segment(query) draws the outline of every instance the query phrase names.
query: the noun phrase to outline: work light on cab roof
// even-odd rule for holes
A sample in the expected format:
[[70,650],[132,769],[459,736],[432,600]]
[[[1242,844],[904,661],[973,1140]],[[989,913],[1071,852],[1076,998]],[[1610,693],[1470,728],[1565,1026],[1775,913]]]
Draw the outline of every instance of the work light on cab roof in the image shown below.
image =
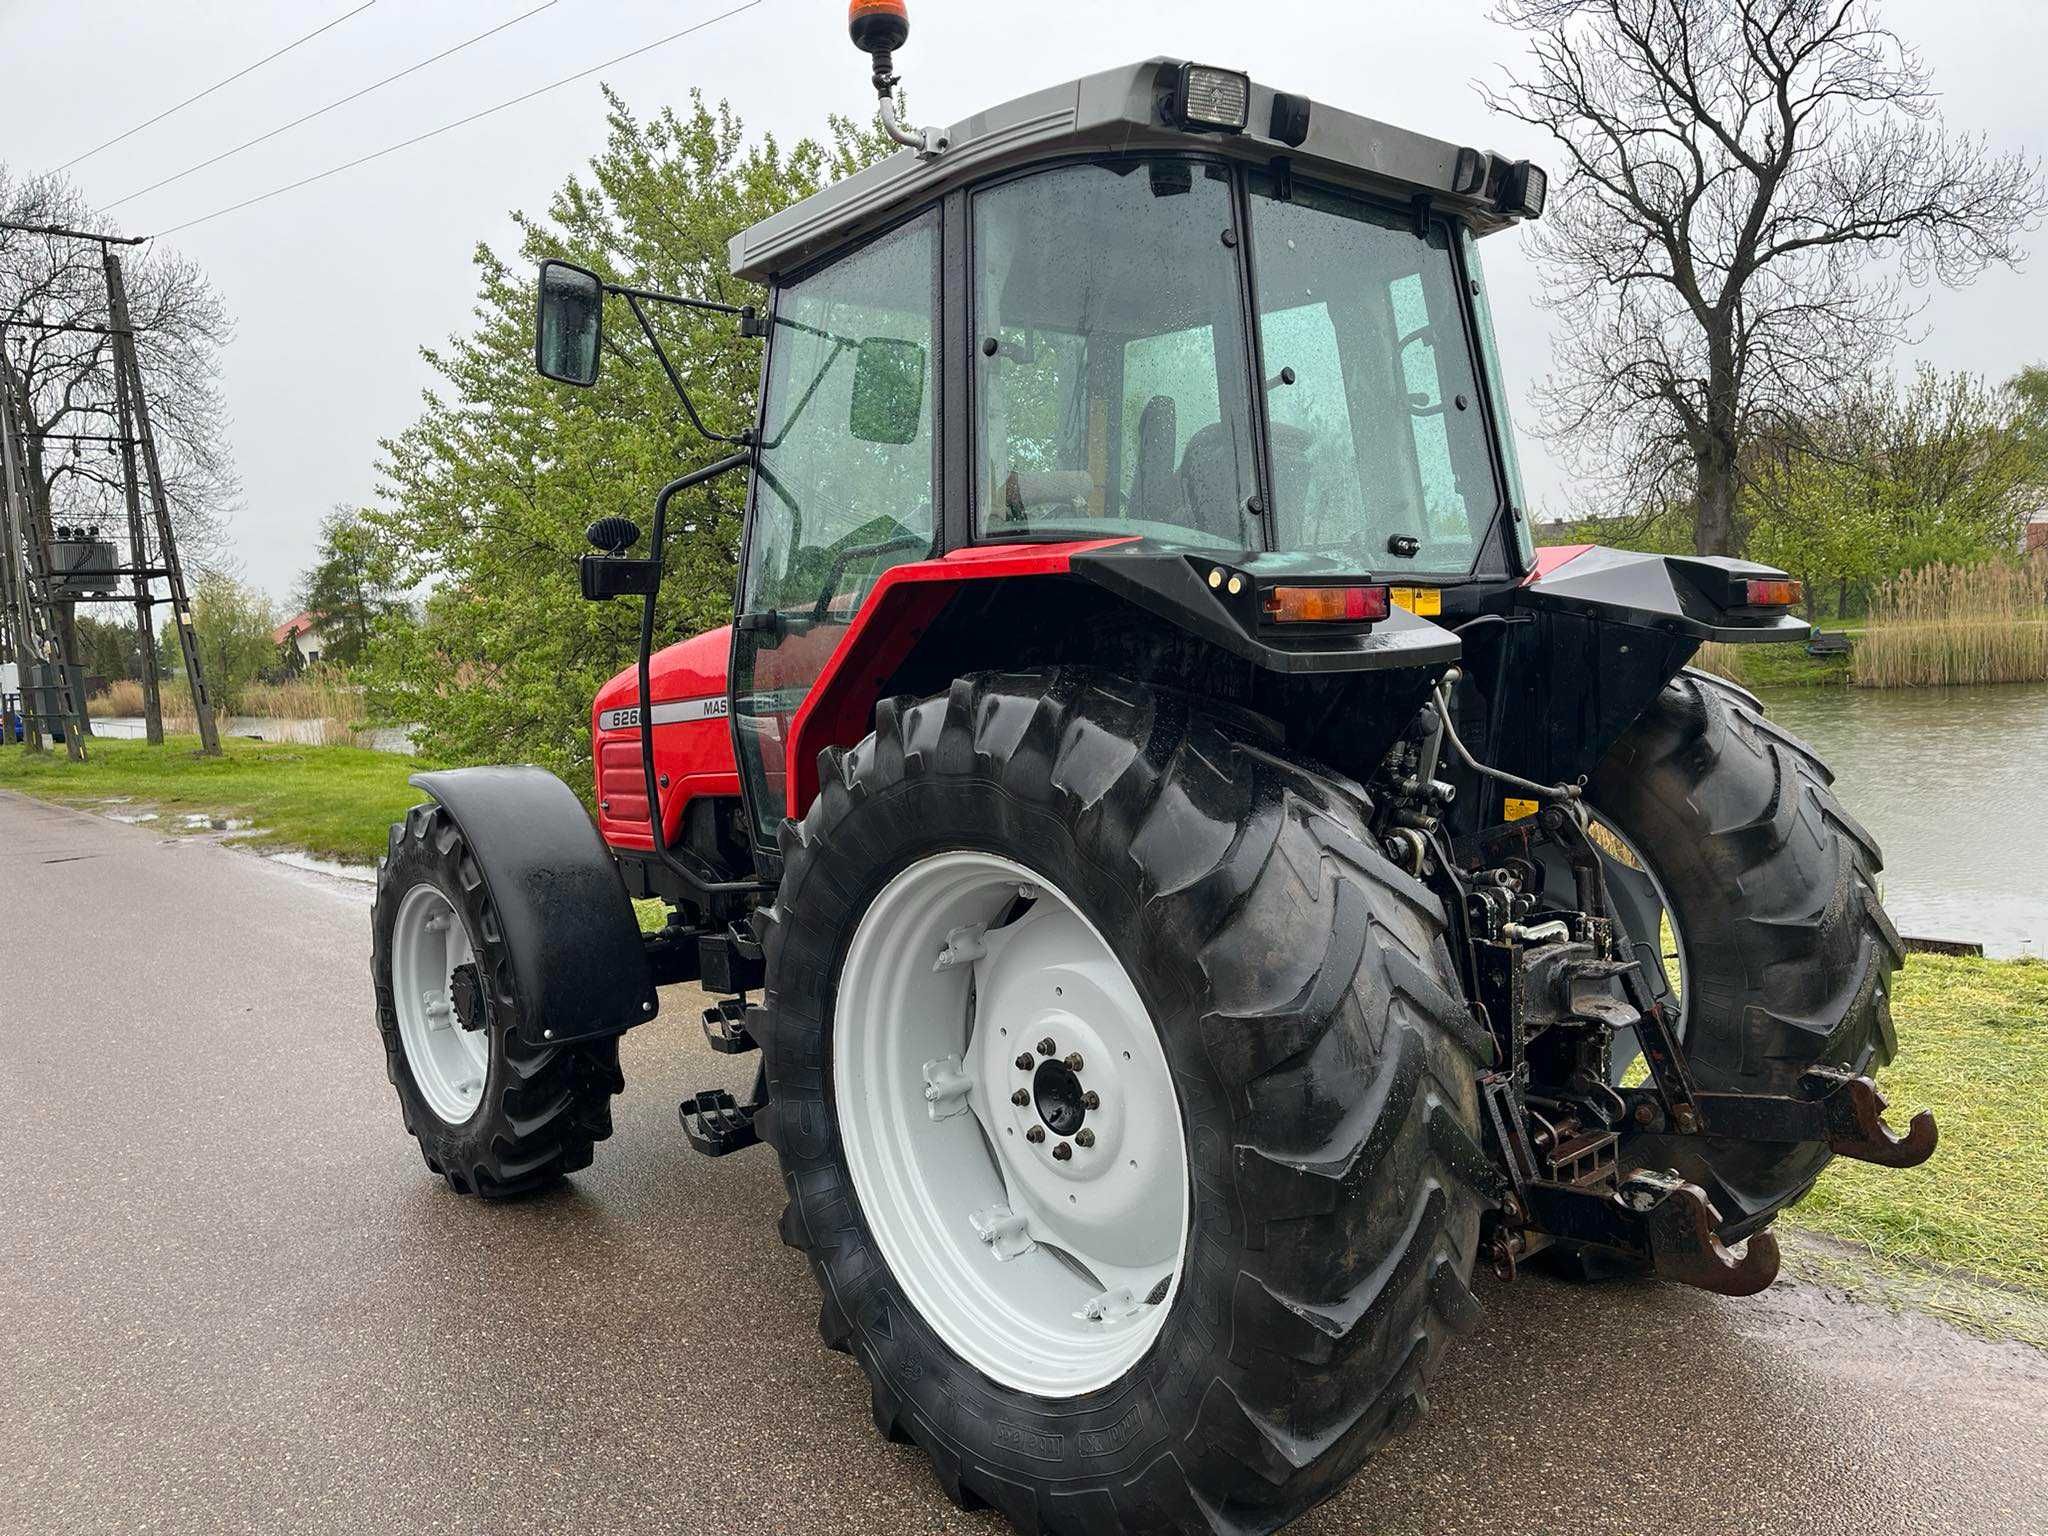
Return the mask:
[[[584,595],[638,602],[638,654],[592,701],[590,804],[536,768],[434,772],[380,868],[373,954],[389,1074],[430,1167],[465,1193],[513,1194],[582,1167],[610,1128],[622,1032],[659,1012],[661,983],[701,982],[708,1047],[761,1061],[748,1094],[708,1088],[680,1106],[690,1144],[715,1157],[771,1142],[791,1200],[780,1227],[819,1277],[823,1337],[869,1374],[878,1427],[923,1446],[953,1498],[1058,1533],[1273,1531],[1327,1496],[1420,1402],[1449,1335],[1479,1322],[1476,1263],[1505,1279],[1543,1250],[1592,1273],[1634,1270],[1736,1297],[1776,1276],[1772,1221],[1842,1157],[1909,1167],[1935,1150],[1931,1117],[1894,1133],[1871,1077],[1896,1045],[1886,1006],[1899,944],[1877,901],[1878,850],[1837,802],[1826,768],[1744,692],[1687,666],[1701,645],[1802,640],[1797,580],[1751,561],[1533,545],[1479,244],[1544,209],[1542,169],[1277,90],[1241,71],[1162,56],[1095,72],[927,129],[897,121],[902,0],[853,0],[848,34],[865,54],[894,152],[732,237],[730,276],[766,294],[761,310],[600,278],[611,252],[543,266],[535,360],[567,386],[596,380],[607,304],[624,304],[709,449],[655,493],[646,535],[621,506],[593,507]],[[733,624],[656,648],[669,510],[728,473],[745,484]],[[672,305],[723,315],[767,348],[754,420],[714,434],[691,405],[657,319]],[[643,939],[629,897],[660,903],[667,925]],[[693,573],[731,555],[723,537],[692,544]]]

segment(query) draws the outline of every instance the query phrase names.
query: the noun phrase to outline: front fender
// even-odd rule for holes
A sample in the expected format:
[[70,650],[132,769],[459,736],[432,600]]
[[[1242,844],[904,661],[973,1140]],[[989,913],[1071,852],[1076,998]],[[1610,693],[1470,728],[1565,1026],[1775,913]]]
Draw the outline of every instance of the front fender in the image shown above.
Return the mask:
[[408,780],[443,806],[470,850],[512,961],[524,1042],[536,1046],[611,1035],[657,1016],[659,1001],[634,912],[615,862],[576,795],[554,775],[527,765],[417,773]]

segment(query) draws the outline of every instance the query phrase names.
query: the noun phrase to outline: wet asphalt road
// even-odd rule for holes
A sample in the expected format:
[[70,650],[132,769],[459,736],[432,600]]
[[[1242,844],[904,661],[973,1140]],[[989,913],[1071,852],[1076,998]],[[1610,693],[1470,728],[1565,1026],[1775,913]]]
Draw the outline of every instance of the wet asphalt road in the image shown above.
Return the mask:
[[[674,1121],[677,1097],[749,1071],[703,1047],[689,988],[626,1042],[628,1088],[596,1167],[556,1193],[508,1208],[458,1199],[427,1173],[400,1126],[369,1016],[367,890],[239,852],[0,796],[0,1532],[1000,1532],[994,1518],[954,1513],[913,1451],[877,1439],[857,1368],[817,1344],[812,1279],[773,1231],[782,1196],[767,1149],[716,1162],[692,1154]],[[2018,1345],[1989,1345],[1790,1285],[1744,1303],[1647,1283],[1585,1291],[1526,1275],[1511,1287],[1481,1282],[1490,1321],[1448,1359],[1424,1426],[1380,1455],[1345,1494],[1292,1529],[1306,1532],[2048,1532],[2048,1359]]]

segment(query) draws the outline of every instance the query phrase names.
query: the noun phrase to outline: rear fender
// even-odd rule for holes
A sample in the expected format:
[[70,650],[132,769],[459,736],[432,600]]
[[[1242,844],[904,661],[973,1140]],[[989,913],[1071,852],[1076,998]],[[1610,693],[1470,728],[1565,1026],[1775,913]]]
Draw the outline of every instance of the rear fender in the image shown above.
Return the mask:
[[616,865],[575,793],[553,775],[532,766],[497,766],[415,774],[409,781],[436,800],[453,820],[471,852],[510,955],[525,1044],[539,1046],[612,1035],[657,1016],[658,998],[637,921]]
[[1430,683],[1462,653],[1457,636],[1399,607],[1366,631],[1280,636],[1258,623],[1260,585],[1275,580],[1358,579],[1355,573],[1304,558],[1249,554],[1211,560],[1127,538],[1052,544],[978,546],[935,560],[900,564],[881,575],[790,722],[786,763],[787,815],[802,817],[818,790],[817,757],[824,747],[853,747],[871,730],[876,701],[893,693],[926,694],[967,672],[1067,665],[1091,666],[1187,692],[1261,716],[1342,772],[1363,775],[1383,755],[1394,728],[1412,718]]
[[[1761,643],[1803,640],[1811,631],[1807,623],[1785,612],[1727,606],[1726,597],[1743,578],[1783,578],[1775,568],[1730,559],[1637,553],[1592,545],[1539,550],[1537,569],[1490,608],[1490,617],[1504,622],[1467,627],[1463,685],[1457,698],[1459,732],[1484,762],[1544,783],[1568,782],[1589,774],[1694,655],[1701,643]],[[1487,782],[1459,801],[1454,820],[1467,832],[1507,818],[1521,791]]]

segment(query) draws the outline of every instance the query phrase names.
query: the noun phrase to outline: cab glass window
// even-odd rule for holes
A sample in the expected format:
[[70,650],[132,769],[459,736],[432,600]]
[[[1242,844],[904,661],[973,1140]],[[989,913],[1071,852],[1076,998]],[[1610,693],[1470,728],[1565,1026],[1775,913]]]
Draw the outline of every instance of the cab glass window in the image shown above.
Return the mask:
[[[1252,238],[1272,449],[1276,547],[1350,557],[1363,569],[1443,576],[1467,574],[1480,560],[1499,502],[1485,418],[1477,391],[1448,226],[1437,219],[1418,232],[1414,215],[1296,182],[1283,198],[1270,176],[1251,176]],[[1391,555],[1410,538],[1418,548],[1411,558]]]
[[760,451],[735,650],[733,731],[759,839],[770,845],[786,803],[783,751],[790,721],[875,581],[891,566],[928,555],[934,538],[934,435],[938,214],[928,213],[779,291],[774,309]]
[[1218,164],[1164,157],[1058,167],[1001,183],[974,196],[977,515],[983,537],[1146,535],[1166,541],[1233,550],[1258,546],[1259,535],[1245,505],[1255,491],[1245,350],[1229,172]]

